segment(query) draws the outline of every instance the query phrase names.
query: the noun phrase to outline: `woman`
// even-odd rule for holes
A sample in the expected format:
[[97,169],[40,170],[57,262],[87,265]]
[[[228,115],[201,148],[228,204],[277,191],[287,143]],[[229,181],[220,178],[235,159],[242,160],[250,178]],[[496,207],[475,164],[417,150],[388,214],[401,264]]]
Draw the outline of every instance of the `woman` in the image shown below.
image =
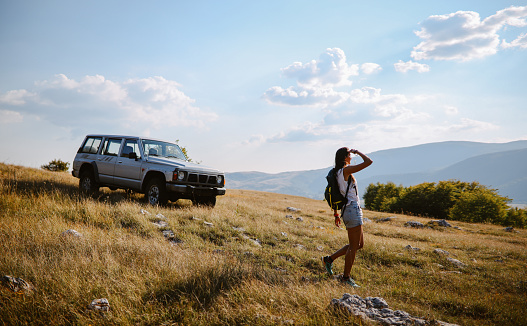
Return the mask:
[[[341,281],[355,287],[359,287],[350,276],[351,269],[353,265],[357,251],[363,247],[363,231],[362,226],[363,222],[362,215],[362,210],[360,206],[360,199],[357,190],[357,185],[356,180],[353,174],[362,170],[372,164],[373,161],[366,155],[355,149],[349,149],[345,147],[338,149],[335,156],[335,169],[337,172],[337,179],[342,196],[347,196],[347,204],[343,207],[342,216],[342,220],[347,230],[349,243],[330,256],[321,257],[329,276],[333,275],[332,266],[333,261],[339,257],[345,255],[345,261],[344,272]],[[351,154],[359,155],[363,159],[362,163],[355,165],[351,165]],[[341,220],[338,214],[334,214],[335,218],[335,225],[339,227]],[[352,179],[348,190],[348,178]]]

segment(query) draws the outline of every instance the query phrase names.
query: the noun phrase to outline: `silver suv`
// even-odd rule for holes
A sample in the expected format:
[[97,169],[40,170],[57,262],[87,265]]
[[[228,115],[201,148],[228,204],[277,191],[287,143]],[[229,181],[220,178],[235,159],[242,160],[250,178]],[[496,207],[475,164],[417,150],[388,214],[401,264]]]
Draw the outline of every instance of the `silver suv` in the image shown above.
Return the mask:
[[77,153],[73,163],[73,176],[79,178],[79,190],[86,194],[98,193],[99,187],[107,186],[112,190],[120,188],[144,193],[149,203],[153,205],[162,204],[180,199],[190,199],[196,205],[216,206],[216,196],[225,194],[224,181],[224,173],[217,170],[189,162],[180,147],[175,143],[133,136],[101,135],[87,135]]

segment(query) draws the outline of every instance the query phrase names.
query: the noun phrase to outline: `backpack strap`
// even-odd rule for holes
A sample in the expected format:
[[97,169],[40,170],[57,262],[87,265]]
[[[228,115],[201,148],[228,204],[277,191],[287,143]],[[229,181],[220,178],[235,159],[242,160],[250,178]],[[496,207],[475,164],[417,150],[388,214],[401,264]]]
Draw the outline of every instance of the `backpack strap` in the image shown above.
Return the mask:
[[345,208],[346,207],[348,202],[347,198],[347,194],[348,194],[351,183],[351,174],[348,178],[346,193],[344,197],[346,198],[346,204],[343,205],[345,206],[343,206],[341,211],[343,212]]

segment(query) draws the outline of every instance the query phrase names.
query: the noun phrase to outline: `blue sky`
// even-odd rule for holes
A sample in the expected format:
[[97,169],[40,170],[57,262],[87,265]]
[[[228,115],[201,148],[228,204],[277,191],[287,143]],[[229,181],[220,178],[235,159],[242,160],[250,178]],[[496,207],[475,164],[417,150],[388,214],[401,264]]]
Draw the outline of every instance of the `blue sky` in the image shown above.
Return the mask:
[[71,162],[84,136],[89,133],[128,134],[175,140],[187,148],[192,159],[228,172],[241,171],[277,172],[323,168],[331,165],[337,148],[346,146],[366,152],[448,140],[499,142],[527,139],[527,78],[527,2],[519,1],[278,1],[0,1],[0,158],[0,162],[37,167],[56,158]]

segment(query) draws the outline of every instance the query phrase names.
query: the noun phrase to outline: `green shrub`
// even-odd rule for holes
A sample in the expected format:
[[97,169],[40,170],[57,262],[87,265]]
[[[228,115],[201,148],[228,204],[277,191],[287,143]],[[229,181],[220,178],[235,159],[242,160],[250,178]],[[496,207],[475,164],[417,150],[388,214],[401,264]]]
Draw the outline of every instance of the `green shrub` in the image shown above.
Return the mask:
[[489,188],[476,182],[469,183],[456,180],[449,180],[436,183],[428,182],[408,187],[396,186],[391,182],[384,184],[369,184],[364,195],[365,207],[370,210],[395,213],[403,213],[441,219],[449,219],[471,222],[487,222],[509,226],[524,227],[527,223],[527,213],[521,210],[507,211],[507,203],[510,199],[497,194],[497,190]]
[[527,210],[523,209],[514,208],[510,208],[506,213],[503,220],[502,221],[501,225],[509,227],[523,228],[527,228]]
[[61,172],[68,171],[70,163],[68,162],[63,162],[63,161],[59,159],[54,159],[56,160],[53,160],[46,165],[42,165],[41,168],[50,171],[57,172]]
[[507,207],[507,202],[506,198],[500,196],[488,190],[480,190],[482,189],[463,193],[456,202],[450,211],[449,217],[453,220],[458,220],[473,223],[493,223],[500,224],[503,220],[505,216]]

